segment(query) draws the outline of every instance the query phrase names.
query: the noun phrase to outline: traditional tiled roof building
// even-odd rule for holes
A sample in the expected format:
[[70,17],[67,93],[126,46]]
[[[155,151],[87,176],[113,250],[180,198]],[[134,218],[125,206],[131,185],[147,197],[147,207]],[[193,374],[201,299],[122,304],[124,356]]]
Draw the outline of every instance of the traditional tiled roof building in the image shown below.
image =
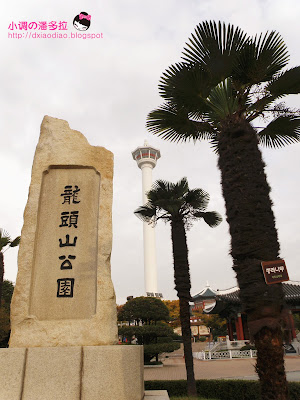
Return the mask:
[[[241,302],[239,296],[239,287],[223,290],[213,290],[208,284],[205,288],[193,297],[194,305],[193,309],[203,309],[204,313],[211,314],[218,314],[227,320],[227,327],[230,340],[236,339],[239,340],[249,339],[249,334],[247,324],[247,317],[243,312]],[[286,304],[289,310],[289,317],[290,323],[286,333],[286,342],[296,338],[296,334],[292,314],[294,312],[300,312],[300,282],[289,281],[288,283],[282,283]]]

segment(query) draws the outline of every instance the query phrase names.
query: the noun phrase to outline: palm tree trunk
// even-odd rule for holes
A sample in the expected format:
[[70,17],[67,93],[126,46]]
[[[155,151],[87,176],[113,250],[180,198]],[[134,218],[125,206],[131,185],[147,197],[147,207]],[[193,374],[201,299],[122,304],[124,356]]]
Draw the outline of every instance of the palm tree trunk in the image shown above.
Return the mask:
[[0,307],[1,309],[2,292],[3,283],[4,275],[4,257],[2,252],[0,250]]
[[188,259],[188,253],[185,230],[183,221],[181,219],[175,220],[174,218],[171,222],[174,268],[175,288],[178,294],[180,307],[180,318],[182,333],[187,379],[187,386],[188,396],[197,396],[196,382],[195,381],[191,339],[190,316],[189,302],[191,298],[190,293],[190,279]]
[[[270,330],[268,327],[263,327],[255,336],[255,343],[259,356],[257,359],[256,369],[261,383],[262,398],[269,400],[275,399],[280,400],[284,400],[288,399],[288,391],[283,360],[283,352],[284,354],[282,338],[282,332],[280,328]],[[268,355],[272,353],[272,358]]]
[[285,376],[281,329],[284,306],[284,298],[281,284],[266,285],[262,271],[261,262],[279,259],[279,246],[270,196],[270,190],[264,171],[264,164],[258,146],[256,133],[250,124],[243,120],[236,120],[223,127],[219,140],[219,167],[221,172],[223,195],[225,200],[227,219],[229,226],[231,238],[231,254],[233,258],[233,267],[235,271],[240,289],[240,296],[243,307],[247,314],[249,331],[251,336],[254,340],[258,351],[256,369],[260,379],[262,392],[262,399],[287,399],[287,384]]

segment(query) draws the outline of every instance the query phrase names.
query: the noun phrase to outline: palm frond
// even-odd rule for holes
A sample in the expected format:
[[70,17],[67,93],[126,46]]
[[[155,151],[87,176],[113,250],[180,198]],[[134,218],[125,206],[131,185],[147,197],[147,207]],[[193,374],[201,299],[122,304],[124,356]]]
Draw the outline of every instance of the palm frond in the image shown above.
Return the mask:
[[275,31],[271,31],[270,33],[266,32],[265,36],[257,41],[258,55],[258,61],[262,67],[266,66],[267,68],[266,74],[269,78],[286,66],[289,60],[289,55],[287,49],[287,47],[279,33]]
[[207,97],[207,102],[211,109],[209,115],[212,120],[219,121],[236,112],[239,108],[238,98],[237,97],[232,86],[230,78],[222,82],[213,89],[212,90],[208,98]]
[[188,192],[185,196],[185,200],[187,204],[189,204],[192,208],[204,211],[206,209],[209,202],[210,197],[208,193],[202,189],[192,189],[188,191]]
[[184,203],[184,194],[189,190],[188,185],[186,178],[182,178],[178,183],[174,183],[162,180],[157,180],[152,186],[151,190],[147,194],[149,205],[155,206],[157,211],[157,215],[161,212],[166,211],[169,215],[173,215],[178,214],[181,208]]
[[146,126],[150,132],[170,141],[176,142],[192,140],[211,140],[215,135],[212,125],[208,122],[201,122],[190,119],[187,110],[183,108],[179,108],[175,105],[170,103],[166,103],[156,110],[153,111],[148,114]]
[[204,212],[209,201],[209,194],[201,189],[190,189],[189,187],[187,178],[184,177],[176,183],[169,182],[164,180],[158,180],[154,182],[150,191],[147,192],[148,203],[138,208],[134,213],[143,221],[155,224],[159,219],[163,219],[165,222],[180,219],[184,224],[186,229],[192,226],[193,219],[202,218],[211,226],[217,226],[221,219],[218,213],[214,212]]
[[159,87],[159,93],[163,98],[183,107],[187,108],[191,111],[202,111],[202,113],[207,112],[207,106],[204,99],[208,96],[213,85],[211,85],[209,73],[202,68],[199,64],[194,64],[178,63],[168,68],[163,74],[160,80]]
[[198,212],[194,213],[194,216],[197,218],[203,218],[206,223],[211,227],[215,227],[219,225],[222,221],[222,217],[219,213],[212,211],[214,212]]
[[12,241],[10,243],[10,247],[15,247],[19,245],[21,237],[19,236],[17,237]]
[[0,229],[0,251],[6,246],[10,243],[11,243],[11,239],[8,233],[8,232],[1,228]]
[[189,63],[198,63],[211,74],[212,83],[216,84],[230,76],[237,52],[241,49],[247,38],[247,36],[241,29],[230,24],[226,26],[225,23],[210,21],[205,21],[197,26],[194,33],[184,49],[183,56],[182,58]]
[[178,182],[173,185],[173,190],[174,196],[178,197],[182,197],[190,190],[189,187],[188,182],[186,177],[182,177]]
[[296,94],[300,93],[300,66],[293,68],[288,70],[278,75],[268,84],[266,88],[271,94],[273,96],[278,98],[279,97],[290,94]]
[[211,149],[212,149],[215,154],[218,154],[219,152],[218,145],[219,147],[219,139],[217,135],[215,137],[210,140]]
[[246,114],[246,119],[249,123],[260,115],[265,111],[269,111],[268,106],[276,100],[275,97],[274,97],[270,95],[266,95],[266,96],[260,98],[253,103],[247,107]]
[[252,85],[271,80],[275,74],[288,64],[289,57],[286,46],[281,37],[276,31],[267,32],[264,36],[261,33],[260,36],[247,41],[239,53],[233,69],[233,79],[238,81],[246,85]]
[[145,205],[141,206],[137,209],[134,212],[135,215],[140,219],[145,222],[150,222],[151,220],[155,220],[156,214],[156,207],[154,207],[150,204],[148,203]]
[[150,191],[146,193],[148,198],[151,203],[155,203],[158,199],[168,199],[170,196],[170,192],[172,192],[174,187],[174,183],[163,180],[156,180],[152,185],[151,189]]
[[275,97],[270,95],[265,95],[265,96],[260,98],[252,103],[247,109],[248,112],[258,112],[262,111],[270,104],[274,101],[275,101]]
[[148,198],[149,204],[151,204],[159,209],[165,208],[165,204],[169,204],[173,197],[172,194],[174,192],[174,188],[175,184],[172,183],[167,181],[162,180],[158,180],[156,181],[155,181],[151,188],[151,190],[146,193]]
[[274,148],[279,148],[292,143],[300,142],[300,118],[292,116],[279,116],[271,121],[263,130],[258,133],[259,143],[267,147]]

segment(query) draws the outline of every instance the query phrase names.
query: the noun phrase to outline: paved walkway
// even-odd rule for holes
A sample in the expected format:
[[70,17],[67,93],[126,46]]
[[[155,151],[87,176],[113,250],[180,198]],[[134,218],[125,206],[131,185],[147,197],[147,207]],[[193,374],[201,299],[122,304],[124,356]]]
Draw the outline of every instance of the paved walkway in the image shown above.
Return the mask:
[[[194,367],[196,379],[257,379],[254,368],[255,363],[255,359],[220,360],[207,360],[205,361],[194,359]],[[145,380],[173,380],[186,379],[185,365],[183,356],[178,352],[174,357],[172,353],[163,361],[164,367],[160,367],[144,368],[144,374]],[[290,381],[296,381],[300,382],[300,356],[287,356],[285,359],[285,363],[287,374],[287,379]]]

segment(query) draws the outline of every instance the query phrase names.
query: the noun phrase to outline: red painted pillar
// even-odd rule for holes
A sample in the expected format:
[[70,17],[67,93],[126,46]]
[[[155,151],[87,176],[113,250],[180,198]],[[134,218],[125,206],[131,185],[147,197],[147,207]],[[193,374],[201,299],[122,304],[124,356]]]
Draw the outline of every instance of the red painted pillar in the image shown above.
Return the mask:
[[238,340],[244,340],[244,334],[243,329],[242,318],[240,313],[238,313],[238,315],[237,320],[238,318],[239,331],[240,339]]
[[228,322],[227,320],[227,329],[230,342],[231,341],[233,340],[233,334],[232,325],[231,318]]
[[243,325],[244,339],[245,340],[250,340],[249,334],[248,323],[247,325],[247,321],[246,317],[245,319],[242,318]]
[[237,340],[240,340],[240,332],[238,320],[239,319],[235,318],[235,324],[236,330]]
[[289,309],[289,315],[290,313],[289,318],[290,316],[291,331],[292,339],[296,339],[296,333],[295,329],[294,320],[292,313],[291,309],[290,311]]

